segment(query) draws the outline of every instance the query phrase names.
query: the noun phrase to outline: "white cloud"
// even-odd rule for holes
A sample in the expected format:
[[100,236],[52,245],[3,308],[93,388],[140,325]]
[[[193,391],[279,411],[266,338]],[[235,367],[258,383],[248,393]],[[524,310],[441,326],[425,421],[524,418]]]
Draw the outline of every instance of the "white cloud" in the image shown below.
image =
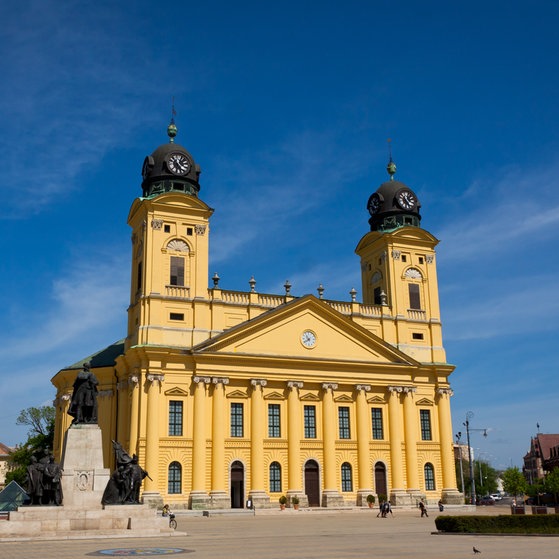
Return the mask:
[[[6,345],[0,349],[0,360],[4,367],[13,363],[27,363],[29,358],[36,359],[41,355],[51,355],[62,350],[62,355],[71,355],[80,350],[89,347],[88,352],[92,352],[102,347],[91,347],[93,341],[106,338],[106,345],[125,335],[126,331],[121,331],[115,336],[118,326],[122,327],[125,322],[129,277],[121,259],[105,254],[94,255],[90,252],[87,260],[77,260],[73,262],[69,272],[63,275],[52,284],[50,293],[46,293],[42,308],[34,313],[27,310],[22,321],[9,327],[6,337]],[[58,368],[71,363],[58,361]]]

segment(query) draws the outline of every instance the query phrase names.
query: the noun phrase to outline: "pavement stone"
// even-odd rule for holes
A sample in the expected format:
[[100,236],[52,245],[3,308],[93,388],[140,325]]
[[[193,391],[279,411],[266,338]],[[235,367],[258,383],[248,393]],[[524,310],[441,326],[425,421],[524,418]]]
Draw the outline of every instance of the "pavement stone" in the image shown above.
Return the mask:
[[[105,551],[122,549],[118,556],[137,552],[132,556],[161,555],[183,559],[367,559],[377,557],[384,559],[400,558],[455,559],[474,557],[473,546],[482,551],[477,559],[557,559],[559,555],[559,539],[555,537],[452,535],[436,534],[434,520],[441,513],[433,506],[427,518],[421,518],[418,509],[394,509],[394,517],[377,518],[378,509],[354,509],[334,511],[312,509],[276,511],[272,510],[240,514],[211,514],[203,517],[201,510],[196,514],[177,511],[178,531],[171,535],[146,538],[102,538],[69,540],[0,542],[0,559],[76,559],[96,557],[111,557]],[[490,507],[478,507],[477,511],[473,508],[448,510],[441,514],[509,514],[508,508]],[[178,549],[181,553],[169,553]]]

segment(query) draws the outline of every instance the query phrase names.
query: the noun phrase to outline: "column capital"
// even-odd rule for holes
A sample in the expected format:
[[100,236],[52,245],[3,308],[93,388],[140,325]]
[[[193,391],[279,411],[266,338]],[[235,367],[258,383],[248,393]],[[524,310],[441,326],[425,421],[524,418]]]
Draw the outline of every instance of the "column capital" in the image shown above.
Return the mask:
[[399,393],[412,394],[417,392],[417,388],[414,386],[388,386],[387,388],[389,392],[395,393]]
[[367,392],[371,391],[371,385],[367,384],[357,384],[355,387],[355,388],[358,392],[361,391]]
[[322,388],[324,391],[328,391],[328,389],[336,390],[338,388],[338,384],[336,383],[324,383],[322,384]]
[[67,401],[71,400],[71,394],[67,393],[63,394],[62,394],[60,398],[63,401]]
[[216,385],[219,384],[228,385],[229,383],[229,378],[225,377],[212,377],[212,383]]
[[303,388],[304,383],[301,381],[288,381],[287,384],[288,388],[293,389],[299,389]]
[[161,384],[163,383],[165,376],[166,375],[160,374],[147,374],[146,377],[147,380],[152,383],[158,382]]
[[139,382],[139,376],[136,374],[130,374],[128,378],[128,383],[130,386],[134,386],[138,384]]
[[265,387],[267,384],[267,380],[265,379],[251,379],[251,385],[255,388],[258,386]]
[[196,383],[210,384],[212,380],[211,377],[195,376],[194,375],[193,380]]
[[440,396],[444,395],[453,396],[453,394],[454,394],[452,389],[448,387],[449,388],[437,388],[436,393]]

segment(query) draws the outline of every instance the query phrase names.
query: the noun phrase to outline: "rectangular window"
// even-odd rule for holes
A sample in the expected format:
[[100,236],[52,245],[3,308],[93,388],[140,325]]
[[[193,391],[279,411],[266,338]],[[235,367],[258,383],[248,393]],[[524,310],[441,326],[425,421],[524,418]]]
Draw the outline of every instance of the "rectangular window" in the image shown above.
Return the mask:
[[280,404],[268,404],[268,435],[270,438],[277,437],[281,437],[280,414]]
[[142,289],[142,285],[143,267],[142,262],[139,262],[137,266],[137,291],[139,291]]
[[170,320],[183,321],[184,321],[184,314],[182,313],[170,313]]
[[349,407],[338,407],[339,423],[339,439],[351,439],[350,432],[350,418],[349,411],[350,413]]
[[169,401],[169,436],[182,436],[183,426],[183,401]]
[[419,288],[419,284],[409,284],[409,289],[410,309],[421,310],[420,293]]
[[243,437],[243,403],[231,403],[231,437]]
[[185,275],[184,272],[185,268],[184,263],[184,258],[182,257],[170,256],[170,285],[181,286],[185,286],[184,279]]
[[414,332],[413,334],[412,332],[412,339],[417,340],[423,340],[424,338],[424,337],[423,333],[418,333]]
[[305,405],[304,408],[304,438],[316,438],[316,410],[315,406]]
[[432,440],[431,424],[430,415],[430,410],[420,410],[420,414],[421,436],[422,440]]
[[382,304],[381,293],[381,287],[375,287],[373,292],[374,304],[376,305],[380,305]]
[[384,438],[383,429],[382,408],[372,408],[371,412],[372,422],[372,438],[376,440],[383,440]]

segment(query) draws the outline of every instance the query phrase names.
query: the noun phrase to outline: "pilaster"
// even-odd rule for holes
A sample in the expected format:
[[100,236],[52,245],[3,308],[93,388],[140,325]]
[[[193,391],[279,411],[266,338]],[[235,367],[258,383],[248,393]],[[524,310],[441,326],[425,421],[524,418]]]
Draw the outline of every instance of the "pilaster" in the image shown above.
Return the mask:
[[230,508],[230,500],[225,488],[225,410],[225,387],[229,382],[229,378],[217,377],[213,377],[212,382],[214,387],[213,392],[212,427],[212,461],[211,484],[210,496],[212,508]]
[[403,475],[402,458],[402,432],[400,418],[400,400],[399,396],[403,391],[403,386],[388,386],[389,396],[389,423],[390,445],[390,455],[391,461],[390,470],[392,474],[392,479],[390,495],[390,500],[392,504],[396,505],[400,504],[404,501],[407,505],[408,498],[405,492]]
[[441,453],[441,461],[443,482],[442,497],[443,502],[449,504],[464,504],[464,495],[457,490],[455,466],[454,468],[454,450],[452,432],[452,427],[450,405],[450,398],[454,392],[449,388],[437,388],[438,404],[437,408],[438,412]]
[[343,498],[337,489],[336,476],[336,461],[335,450],[336,430],[334,392],[339,386],[335,383],[322,383],[323,395],[323,455],[324,477],[324,488],[322,494],[322,506],[326,507],[343,505]]
[[[148,373],[146,376],[147,392],[146,445],[145,468],[148,473],[152,472],[154,473],[158,472],[159,440],[159,398],[163,382],[165,378],[163,374],[158,374]],[[162,504],[162,499],[158,489],[158,476],[154,474],[154,478],[146,477],[144,481],[144,487],[143,498],[144,502]]]
[[252,392],[251,395],[251,488],[249,492],[249,497],[255,505],[262,507],[270,504],[270,498],[264,488],[264,451],[263,453],[264,432],[266,421],[264,410],[263,388],[267,385],[266,379],[251,379]]
[[358,475],[357,506],[368,506],[366,499],[367,495],[375,493],[372,488],[371,477],[372,468],[370,462],[368,406],[366,396],[371,389],[371,385],[359,384],[355,386],[357,394],[357,400],[356,404],[357,412],[357,438],[358,460]]
[[194,388],[193,433],[192,468],[192,487],[189,498],[191,508],[196,509],[208,507],[209,502],[209,496],[206,490],[206,441],[207,437],[205,427],[206,386],[212,382],[210,377],[193,376]]

